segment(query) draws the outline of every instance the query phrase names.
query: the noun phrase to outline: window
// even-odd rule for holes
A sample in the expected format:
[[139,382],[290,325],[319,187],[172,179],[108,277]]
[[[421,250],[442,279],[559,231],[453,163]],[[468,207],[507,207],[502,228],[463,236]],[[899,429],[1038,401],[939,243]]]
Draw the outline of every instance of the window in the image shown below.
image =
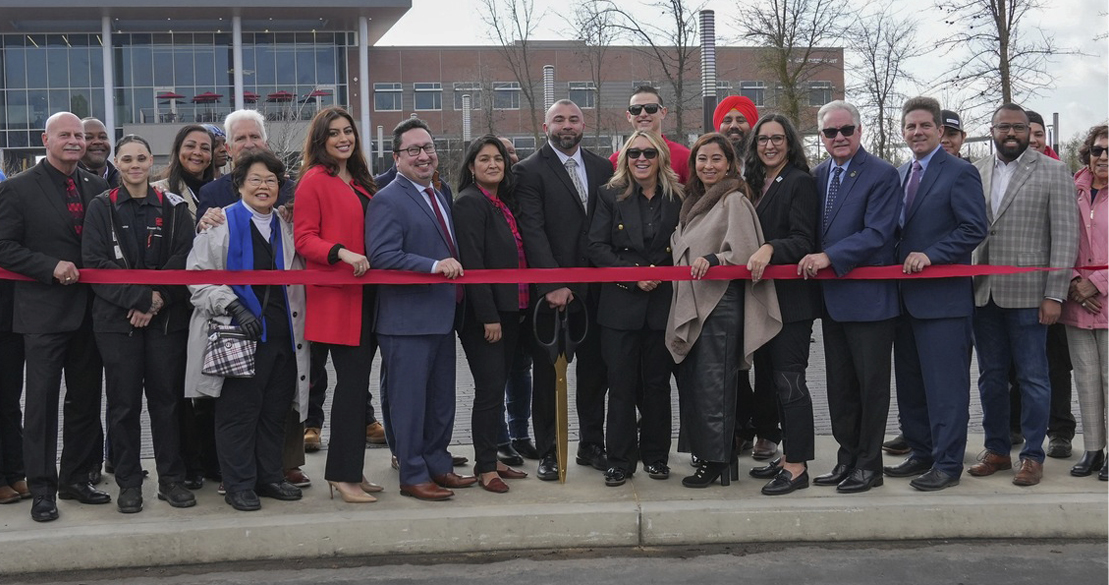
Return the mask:
[[629,93],[641,87],[646,86],[654,88],[656,91],[660,91],[660,86],[656,82],[652,81],[633,81]]
[[477,83],[454,83],[453,87],[454,89],[454,109],[458,111],[462,110],[462,96],[467,94],[471,96],[471,110],[480,110],[482,101],[482,92],[481,85]]
[[582,109],[589,109],[596,108],[596,87],[593,81],[585,82],[568,82],[569,95],[569,99],[574,102]]
[[442,110],[442,87],[440,82],[427,82],[425,83],[414,83],[414,106],[415,110]]
[[760,81],[752,81],[750,82],[741,82],[740,87],[740,95],[748,98],[752,100],[756,106],[761,107],[765,105],[765,84]]
[[374,109],[377,111],[400,111],[402,108],[402,87],[400,83],[374,83]]
[[809,94],[809,106],[821,106],[832,101],[832,83],[827,81],[819,81],[810,83]]
[[716,94],[718,98],[729,96],[732,94],[732,83],[728,81],[720,81],[718,80],[716,84]]
[[516,82],[493,82],[494,98],[493,105],[494,109],[507,110],[515,110],[520,109],[521,105],[520,96],[520,85]]

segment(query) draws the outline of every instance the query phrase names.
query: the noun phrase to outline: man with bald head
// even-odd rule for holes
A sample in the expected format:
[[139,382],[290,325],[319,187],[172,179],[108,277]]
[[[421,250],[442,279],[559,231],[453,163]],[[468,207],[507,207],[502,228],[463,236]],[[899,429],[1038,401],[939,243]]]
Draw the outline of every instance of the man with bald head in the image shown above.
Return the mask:
[[81,120],[86,142],[86,151],[79,164],[79,168],[105,180],[112,187],[119,187],[121,180],[119,170],[111,163],[112,138],[105,126],[100,120],[94,117],[86,117]]
[[[77,167],[86,150],[85,130],[77,116],[62,111],[48,118],[42,138],[47,156],[36,166],[0,184],[0,267],[34,279],[15,283],[13,331],[24,334],[26,361],[26,384],[24,444],[25,467],[32,499],[31,519],[42,523],[59,517],[55,497],[91,504],[108,504],[111,496],[92,487],[87,478],[100,461],[101,362],[93,336],[90,310],[92,293],[87,285],[80,283],[82,226],[86,207],[92,198],[108,189],[107,182]],[[64,372],[67,390],[64,407],[63,444],[60,473],[56,466],[60,382]]]

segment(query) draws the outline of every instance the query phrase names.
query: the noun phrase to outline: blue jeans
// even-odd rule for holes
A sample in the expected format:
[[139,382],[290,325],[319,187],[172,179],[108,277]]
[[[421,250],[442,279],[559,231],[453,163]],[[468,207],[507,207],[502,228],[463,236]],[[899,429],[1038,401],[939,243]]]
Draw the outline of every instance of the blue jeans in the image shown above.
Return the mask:
[[[521,336],[521,341],[517,345],[505,390],[506,395],[505,404],[508,420],[501,419],[498,437],[498,445],[508,444],[511,440],[523,440],[530,439],[528,427],[531,415],[532,377],[531,373],[532,359]],[[530,327],[526,330],[530,336]]]
[[1042,444],[1046,434],[1050,408],[1050,389],[1046,351],[1047,326],[1038,323],[1038,309],[1006,309],[998,307],[992,300],[985,306],[977,308],[974,319],[975,341],[980,374],[979,385],[982,406],[986,448],[994,453],[1005,455],[1011,452],[1009,433],[1009,394],[1008,373],[1011,363],[1015,367],[1021,391],[1021,430],[1026,440],[1019,457],[1042,463],[1045,456]]

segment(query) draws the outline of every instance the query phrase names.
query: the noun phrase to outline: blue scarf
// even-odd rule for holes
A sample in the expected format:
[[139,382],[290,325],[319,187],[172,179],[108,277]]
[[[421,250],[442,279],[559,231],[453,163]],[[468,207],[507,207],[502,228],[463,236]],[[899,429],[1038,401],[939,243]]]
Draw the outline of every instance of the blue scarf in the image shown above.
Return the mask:
[[[229,229],[229,241],[226,264],[227,270],[253,270],[253,242],[251,229],[252,217],[251,211],[241,200],[225,208],[225,212]],[[263,326],[262,342],[267,341],[265,321],[262,315],[262,306],[250,285],[230,285],[240,301],[257,317],[262,320]],[[276,212],[271,218],[271,235],[270,240],[275,260],[275,267],[279,270],[284,270],[281,228]]]

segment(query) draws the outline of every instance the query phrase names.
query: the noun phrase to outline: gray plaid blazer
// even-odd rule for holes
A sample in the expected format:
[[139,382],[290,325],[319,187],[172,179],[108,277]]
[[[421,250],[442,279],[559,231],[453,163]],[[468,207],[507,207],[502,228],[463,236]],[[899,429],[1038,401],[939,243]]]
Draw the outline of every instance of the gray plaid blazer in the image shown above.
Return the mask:
[[[975,165],[981,175],[989,225],[987,237],[973,253],[973,264],[1028,266],[1067,268],[1074,266],[1077,254],[1079,216],[1073,179],[1063,163],[1029,148],[1019,160],[995,216],[990,202],[995,154],[977,161]],[[1071,276],[1071,270],[1057,270],[1008,275],[978,276],[974,278],[976,307],[986,305],[991,297],[998,306],[1004,308],[1038,308],[1044,297],[1066,300]]]

